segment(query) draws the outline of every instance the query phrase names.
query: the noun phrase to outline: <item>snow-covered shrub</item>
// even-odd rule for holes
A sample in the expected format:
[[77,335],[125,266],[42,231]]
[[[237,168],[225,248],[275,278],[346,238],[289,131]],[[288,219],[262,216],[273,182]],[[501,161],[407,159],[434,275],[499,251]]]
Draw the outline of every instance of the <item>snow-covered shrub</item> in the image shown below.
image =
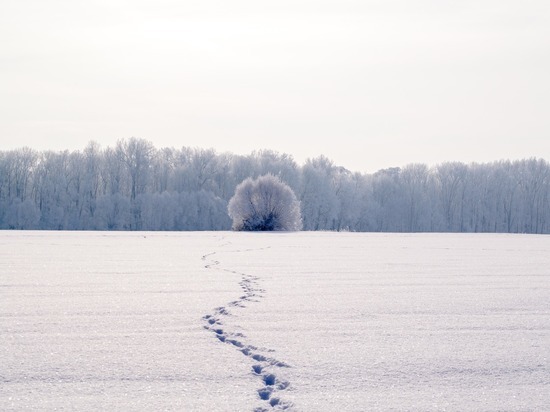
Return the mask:
[[229,216],[233,219],[233,229],[240,231],[288,231],[301,230],[302,224],[300,204],[291,188],[274,175],[268,174],[254,179],[248,178],[238,185],[234,195],[229,202],[228,207]]

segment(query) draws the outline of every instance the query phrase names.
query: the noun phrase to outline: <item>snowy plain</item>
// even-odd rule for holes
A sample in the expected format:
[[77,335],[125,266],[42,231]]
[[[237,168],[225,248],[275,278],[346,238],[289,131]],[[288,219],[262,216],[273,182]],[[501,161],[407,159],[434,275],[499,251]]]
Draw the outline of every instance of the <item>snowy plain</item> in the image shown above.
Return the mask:
[[0,232],[0,411],[23,410],[336,411],[437,410],[550,410],[550,236],[459,234],[369,234],[308,232],[286,233],[186,232]]

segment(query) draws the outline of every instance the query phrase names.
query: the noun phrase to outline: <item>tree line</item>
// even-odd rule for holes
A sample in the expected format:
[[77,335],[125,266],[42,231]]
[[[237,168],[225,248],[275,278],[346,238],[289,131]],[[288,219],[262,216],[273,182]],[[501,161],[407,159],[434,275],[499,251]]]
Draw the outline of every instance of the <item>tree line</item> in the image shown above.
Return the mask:
[[373,174],[355,173],[336,165],[325,156],[309,159],[301,166],[290,155],[264,150],[245,155],[218,153],[212,149],[188,148],[157,148],[148,140],[132,138],[118,141],[114,147],[103,148],[91,141],[82,151],[40,152],[27,148],[0,152],[0,229],[90,230],[227,230],[231,228],[227,207],[237,185],[246,179],[268,174],[275,175],[292,188],[300,202],[304,230],[364,231],[385,232],[477,232],[550,233],[550,164],[545,160],[533,158],[514,161],[507,160],[481,164],[475,163],[446,162],[432,167],[422,164],[414,164],[381,170]]

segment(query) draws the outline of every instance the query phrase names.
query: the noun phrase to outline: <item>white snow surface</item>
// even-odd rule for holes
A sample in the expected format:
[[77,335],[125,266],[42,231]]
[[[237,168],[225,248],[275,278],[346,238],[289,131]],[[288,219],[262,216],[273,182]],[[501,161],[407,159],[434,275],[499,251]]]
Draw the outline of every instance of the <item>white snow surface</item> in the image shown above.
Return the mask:
[[181,233],[91,232],[0,232],[0,411],[20,410],[317,411],[458,410],[511,411],[550,410],[550,236],[459,234],[370,234],[310,232],[280,233],[186,232]]

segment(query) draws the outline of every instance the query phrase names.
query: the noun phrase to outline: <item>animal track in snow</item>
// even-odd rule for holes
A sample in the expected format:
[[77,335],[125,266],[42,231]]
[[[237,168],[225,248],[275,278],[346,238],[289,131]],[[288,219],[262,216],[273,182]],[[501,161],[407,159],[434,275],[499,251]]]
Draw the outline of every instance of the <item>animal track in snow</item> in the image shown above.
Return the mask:
[[[215,308],[212,313],[204,316],[205,329],[213,333],[220,342],[231,345],[253,361],[252,373],[260,378],[262,386],[257,390],[258,398],[264,405],[254,409],[254,412],[261,412],[273,410],[290,410],[294,405],[281,399],[279,395],[289,387],[289,382],[279,379],[275,372],[276,368],[289,368],[288,364],[266,355],[275,351],[265,348],[259,348],[247,343],[245,334],[229,331],[222,322],[223,318],[232,315],[226,307],[243,309],[247,307],[244,303],[256,303],[260,301],[266,291],[259,287],[260,277],[223,268],[218,260],[212,259],[216,252],[211,252],[201,257],[205,264],[204,268],[227,272],[241,276],[239,284],[243,294],[237,299],[230,302],[226,305]],[[239,253],[255,250],[261,250],[266,248],[256,249],[235,250],[234,252]]]

